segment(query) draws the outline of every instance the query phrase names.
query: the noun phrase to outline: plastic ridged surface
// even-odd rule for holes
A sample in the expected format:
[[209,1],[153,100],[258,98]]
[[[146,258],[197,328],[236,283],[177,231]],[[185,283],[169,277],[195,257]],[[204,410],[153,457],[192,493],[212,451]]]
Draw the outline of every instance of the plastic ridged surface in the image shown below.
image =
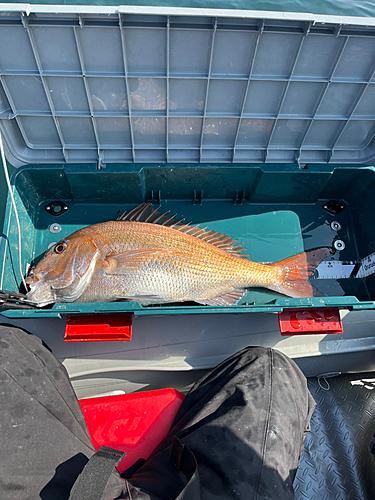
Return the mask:
[[364,373],[355,375],[351,374],[327,379],[309,379],[309,389],[317,404],[311,422],[311,433],[307,436],[304,453],[298,470],[294,484],[296,500],[367,500],[374,498],[375,488],[375,459],[370,452],[370,444],[375,428],[375,373]]
[[221,162],[338,163],[371,164],[375,156],[374,128],[375,116],[375,28],[370,25],[342,25],[304,20],[248,18],[150,14],[93,14],[87,6],[87,13],[40,13],[0,12],[0,125],[5,137],[10,161],[18,166],[29,163],[86,163],[179,162]]

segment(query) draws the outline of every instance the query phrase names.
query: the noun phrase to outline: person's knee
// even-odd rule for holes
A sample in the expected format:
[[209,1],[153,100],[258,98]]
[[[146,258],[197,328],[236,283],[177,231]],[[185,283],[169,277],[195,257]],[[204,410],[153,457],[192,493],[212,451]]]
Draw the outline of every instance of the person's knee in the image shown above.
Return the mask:
[[270,358],[270,354],[273,350],[273,349],[269,347],[257,346],[247,346],[247,347],[237,353],[238,356],[243,357],[248,357],[267,360]]
[[300,369],[293,359],[292,359],[284,353],[276,349],[272,349],[272,351],[273,365],[279,370],[291,370],[299,375],[304,378],[304,376],[301,371]]
[[294,360],[293,360],[285,354],[277,350],[272,349],[272,366],[273,380],[277,383],[278,381],[285,382],[291,387],[293,387],[293,391],[304,399],[308,396],[307,380],[305,376]]
[[270,347],[256,346],[249,346],[233,355],[243,363],[246,364],[255,362],[255,361],[265,367],[270,365],[270,370],[280,372],[292,372],[299,377],[304,378],[304,376],[294,361],[285,354],[278,350]]
[[22,328],[7,324],[2,324],[0,327],[0,346],[2,349],[1,353],[2,351],[5,355],[5,350],[11,348],[16,351],[21,352],[25,350],[32,351],[36,349],[40,349],[43,344],[41,340],[28,331]]
[[0,324],[0,337],[4,338],[5,337],[12,335],[22,335],[20,336],[32,335],[30,332],[22,328],[13,325],[7,324]]
[[227,361],[231,364],[234,362],[237,367],[249,367],[255,363],[259,366],[265,366],[271,364],[272,357],[271,353],[272,349],[268,347],[256,346],[248,346],[243,349],[232,355]]
[[298,367],[292,359],[282,352],[276,349],[270,347],[256,346],[248,346],[236,354],[242,356],[250,356],[254,357],[255,356],[260,359],[269,360],[270,358],[274,360],[278,361],[282,364],[287,365],[292,365]]

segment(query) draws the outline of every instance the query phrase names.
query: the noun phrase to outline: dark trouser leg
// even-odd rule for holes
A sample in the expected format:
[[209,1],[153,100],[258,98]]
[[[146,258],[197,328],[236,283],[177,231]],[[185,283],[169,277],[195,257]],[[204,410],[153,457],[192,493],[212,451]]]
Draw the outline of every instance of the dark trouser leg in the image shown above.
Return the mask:
[[44,347],[38,338],[20,329],[8,326],[0,326],[0,427],[1,431],[0,446],[1,467],[0,478],[0,499],[5,500],[64,500],[68,498],[71,487],[89,458],[94,452],[78,402],[65,369],[51,353]]
[[278,351],[257,347],[245,349],[225,361],[200,380],[191,391],[182,404],[170,433],[150,459],[130,480],[135,495],[138,490],[150,493],[151,498],[175,499],[186,483],[186,478],[169,463],[171,440],[176,433],[191,450],[197,458],[202,500],[231,499],[276,499],[285,500],[293,498],[292,482],[303,450],[304,437],[309,428],[309,420],[315,405],[307,389],[306,380],[294,362]]
[[[314,404],[307,390],[305,379],[295,364],[279,352],[261,348],[247,348],[228,359],[200,380],[185,399],[169,434],[150,459],[131,479],[130,484],[114,473],[103,498],[110,499],[119,495],[123,498],[141,500],[156,498],[167,500],[175,499],[187,481],[169,462],[171,443],[174,435],[179,435],[182,442],[189,446],[197,458],[203,500],[224,499],[256,499],[277,498],[285,500],[292,497],[292,481],[302,450],[305,433]],[[72,485],[93,451],[80,408],[64,368],[38,339],[17,328],[0,326],[0,364],[1,446],[0,499],[21,500],[66,500]]]

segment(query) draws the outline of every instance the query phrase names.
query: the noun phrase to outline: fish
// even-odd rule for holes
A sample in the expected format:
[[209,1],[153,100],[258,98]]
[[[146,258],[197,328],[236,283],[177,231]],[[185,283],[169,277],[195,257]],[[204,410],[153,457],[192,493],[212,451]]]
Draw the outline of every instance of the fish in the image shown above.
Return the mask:
[[137,301],[144,305],[190,301],[205,305],[228,306],[237,304],[246,293],[248,288],[261,287],[292,297],[310,297],[322,294],[309,283],[309,278],[319,263],[334,252],[330,247],[322,247],[298,254],[277,262],[264,264],[252,261],[245,248],[230,236],[206,228],[202,229],[190,224],[184,224],[184,219],[178,220],[167,212],[161,213],[149,203],[144,203],[114,220],[91,225],[83,228],[62,239],[48,250],[36,266],[32,268],[26,280],[28,286],[27,299],[41,307],[58,302],[108,302],[122,300]]

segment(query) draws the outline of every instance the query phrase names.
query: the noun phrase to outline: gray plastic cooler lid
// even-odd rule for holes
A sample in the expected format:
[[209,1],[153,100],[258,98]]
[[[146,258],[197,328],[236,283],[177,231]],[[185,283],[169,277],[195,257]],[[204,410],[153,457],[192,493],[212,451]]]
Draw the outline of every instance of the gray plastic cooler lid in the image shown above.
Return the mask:
[[252,11],[145,7],[35,6],[24,4],[2,4],[0,15],[0,127],[5,139],[8,159],[13,165],[61,163],[98,163],[237,162],[372,164],[375,157],[375,18],[363,18]]

